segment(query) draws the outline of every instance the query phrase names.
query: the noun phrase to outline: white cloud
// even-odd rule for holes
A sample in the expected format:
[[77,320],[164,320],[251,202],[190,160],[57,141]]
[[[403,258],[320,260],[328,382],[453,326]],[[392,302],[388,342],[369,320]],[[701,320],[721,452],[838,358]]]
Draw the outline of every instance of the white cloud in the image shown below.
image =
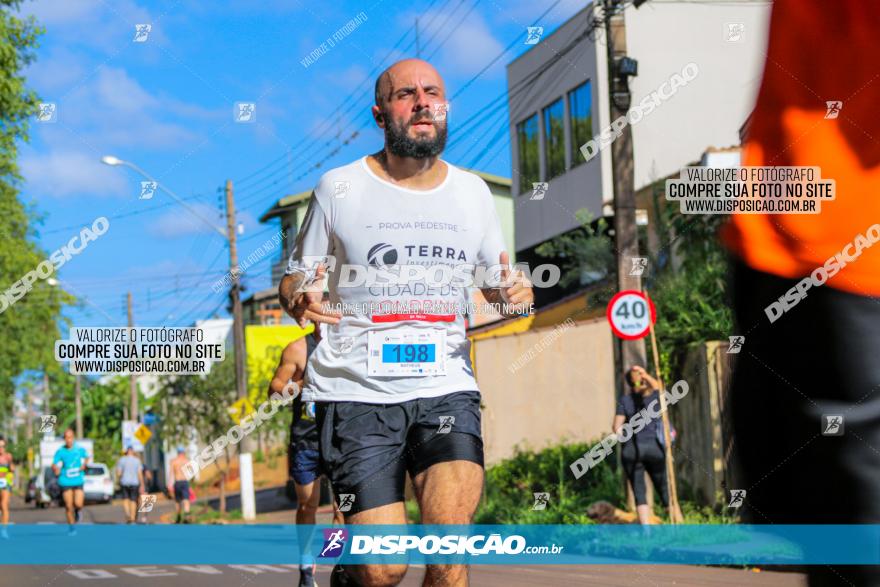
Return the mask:
[[[214,206],[202,203],[188,203],[205,221],[196,216],[188,210],[181,208],[179,204],[173,203],[175,207],[149,223],[146,228],[151,235],[162,238],[175,238],[200,233],[215,233],[206,223],[206,220],[221,229],[225,229],[225,224],[220,211]],[[168,197],[164,194],[159,194],[163,199]]]
[[133,43],[136,24],[151,23],[153,27],[147,43],[139,44],[143,47],[167,42],[162,29],[160,17],[165,18],[165,11],[160,12],[147,10],[131,0],[37,0],[23,3],[21,10],[22,14],[35,16],[39,24],[45,27],[48,35],[82,47],[89,47],[110,54],[115,54]]
[[[195,210],[205,221],[195,215],[174,202],[171,209],[155,220],[148,222],[147,231],[153,236],[164,238],[175,238],[198,234],[218,234],[205,223],[210,222],[225,232],[226,228],[225,212],[210,204],[188,202],[189,206]],[[237,216],[238,222],[244,226],[244,237],[263,227],[249,211],[238,211]],[[167,198],[166,194],[160,193],[156,198]]]
[[115,68],[103,68],[97,76],[92,87],[92,94],[97,104],[101,106],[103,111],[106,108],[121,114],[131,114],[150,109],[154,109],[159,105],[159,101],[148,93],[137,81],[128,76],[126,70]]
[[519,25],[523,27],[534,25],[553,28],[569,19],[589,4],[583,0],[561,0],[550,12],[546,17],[536,22],[537,17],[544,13],[555,0],[507,0],[502,6],[495,5],[498,10],[497,17]]
[[359,65],[355,64],[343,70],[335,72],[327,76],[329,82],[341,88],[347,92],[351,92],[355,90],[363,91],[366,88],[372,95],[373,84],[373,80],[365,81],[368,73],[367,69]]
[[94,0],[66,0],[62,2],[55,0],[38,0],[26,3],[21,7],[24,14],[34,15],[43,26],[63,26],[96,18],[99,12],[103,10],[101,3]]
[[221,120],[221,114],[167,96],[151,93],[123,69],[114,67],[102,67],[89,81],[63,96],[44,95],[42,100],[57,103],[59,124],[34,125],[50,145],[69,145],[72,141],[81,140],[83,145],[110,151],[115,147],[176,148],[196,142],[200,134],[194,130],[194,123],[201,120]]
[[125,196],[130,187],[123,176],[100,163],[99,158],[89,152],[65,150],[63,151],[51,151],[45,155],[29,154],[23,155],[21,162],[22,173],[26,179],[25,191],[36,198],[44,195],[52,197],[63,197],[75,194],[85,194],[95,196]]
[[58,93],[68,89],[73,86],[85,77],[86,72],[82,57],[65,48],[56,48],[51,50],[45,55],[41,55],[39,59],[29,67],[26,73],[28,83],[40,94]]
[[[491,28],[487,26],[481,15],[473,12],[467,20],[458,26],[452,31],[451,35],[438,54],[441,64],[441,73],[445,69],[461,75],[472,75],[478,72],[492,59],[504,49],[505,45],[500,42],[493,36]],[[484,77],[494,77],[504,74],[505,59],[500,59],[493,67],[483,74]]]

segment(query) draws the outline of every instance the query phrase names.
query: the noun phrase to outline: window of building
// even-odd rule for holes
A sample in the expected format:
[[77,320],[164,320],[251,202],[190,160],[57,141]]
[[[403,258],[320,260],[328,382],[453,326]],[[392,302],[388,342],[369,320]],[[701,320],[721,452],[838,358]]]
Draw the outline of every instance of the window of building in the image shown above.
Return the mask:
[[586,161],[579,148],[593,138],[591,108],[591,83],[587,81],[568,93],[570,119],[572,160],[572,167]]
[[531,183],[540,181],[539,174],[539,151],[538,120],[536,114],[517,124],[517,142],[519,165],[519,194],[531,193],[533,187]]
[[564,105],[561,97],[543,110],[544,119],[546,179],[548,181],[565,172],[564,120]]

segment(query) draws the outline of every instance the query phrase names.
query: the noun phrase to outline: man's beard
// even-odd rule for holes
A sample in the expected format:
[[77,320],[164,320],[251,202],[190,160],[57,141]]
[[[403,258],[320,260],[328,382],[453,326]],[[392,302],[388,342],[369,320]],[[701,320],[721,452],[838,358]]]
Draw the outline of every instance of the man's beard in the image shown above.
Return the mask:
[[434,138],[427,137],[414,139],[408,136],[407,132],[414,123],[427,120],[431,121],[430,115],[424,116],[418,116],[400,126],[396,125],[385,112],[386,125],[385,130],[386,144],[390,152],[395,156],[422,159],[439,156],[445,148],[447,136],[447,129],[445,121],[439,123],[433,122],[437,134]]

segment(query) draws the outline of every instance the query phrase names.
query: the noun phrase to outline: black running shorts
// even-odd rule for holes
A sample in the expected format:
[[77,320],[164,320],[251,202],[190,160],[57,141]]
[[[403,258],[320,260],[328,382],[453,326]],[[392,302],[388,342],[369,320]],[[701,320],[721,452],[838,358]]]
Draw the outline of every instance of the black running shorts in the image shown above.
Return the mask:
[[[395,404],[372,404],[356,402],[322,402],[315,405],[320,438],[320,453],[323,470],[327,472],[341,509],[346,513],[351,514],[404,500],[405,473],[413,477],[434,464],[458,460],[471,461],[483,467],[483,445],[481,435],[480,395],[478,391],[464,391],[433,398],[417,399]],[[354,497],[341,498],[342,494]]]
[[121,485],[121,491],[123,500],[138,501],[139,497],[139,485]]

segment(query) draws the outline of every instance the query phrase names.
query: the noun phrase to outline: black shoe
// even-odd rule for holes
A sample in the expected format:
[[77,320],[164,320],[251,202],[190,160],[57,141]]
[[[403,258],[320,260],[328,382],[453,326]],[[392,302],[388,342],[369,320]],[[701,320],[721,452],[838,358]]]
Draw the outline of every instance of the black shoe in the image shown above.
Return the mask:
[[75,512],[75,521],[76,523],[80,523],[81,521],[81,511],[80,509],[76,509]]
[[357,587],[358,583],[346,573],[342,565],[335,565],[331,573],[330,587]]
[[314,574],[315,566],[310,566],[302,567],[301,565],[298,587],[316,587],[314,579]]

